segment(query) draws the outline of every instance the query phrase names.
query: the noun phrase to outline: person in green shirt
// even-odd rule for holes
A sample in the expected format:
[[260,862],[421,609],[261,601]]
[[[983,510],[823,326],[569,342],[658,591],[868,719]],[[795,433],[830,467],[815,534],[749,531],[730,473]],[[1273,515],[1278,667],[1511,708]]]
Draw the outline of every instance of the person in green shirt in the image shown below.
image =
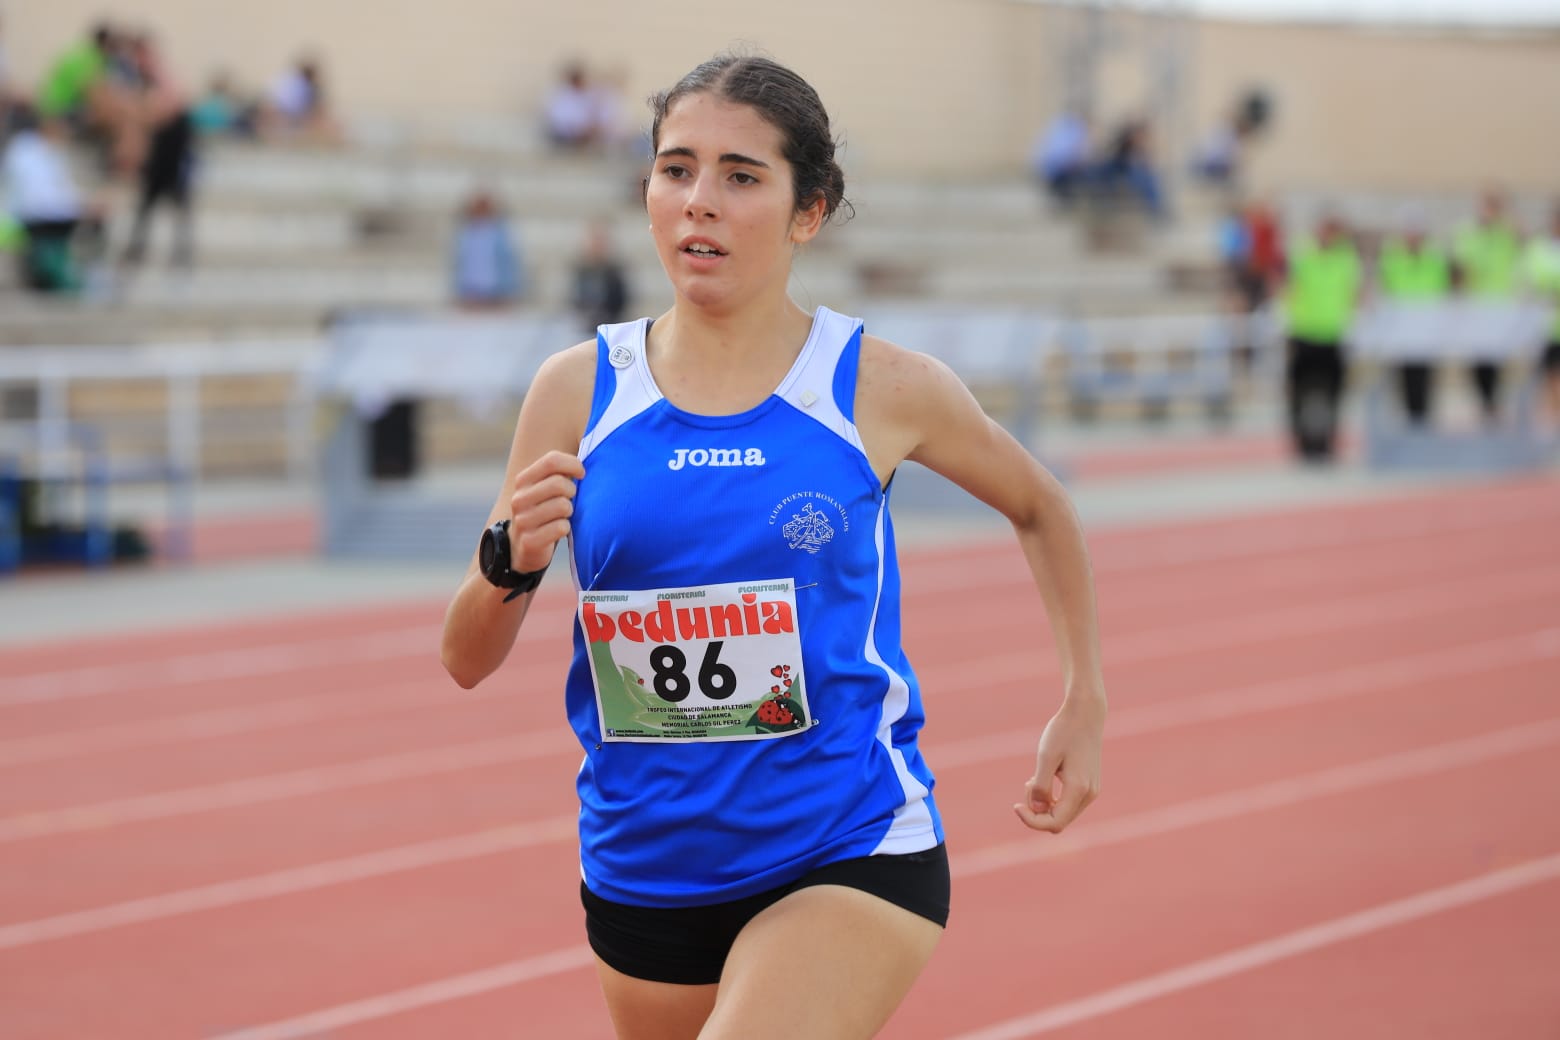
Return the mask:
[[1284,299],[1287,328],[1288,355],[1286,393],[1291,432],[1298,455],[1307,462],[1327,462],[1333,458],[1346,372],[1345,337],[1353,320],[1362,287],[1362,268],[1351,234],[1337,215],[1327,214],[1320,220],[1314,239],[1303,240],[1291,254]]
[[76,130],[97,136],[105,144],[110,174],[120,178],[133,178],[145,158],[152,116],[138,90],[129,88],[109,74],[114,58],[127,45],[124,35],[108,23],[96,25],[88,37],[69,47],[47,70],[37,93],[37,111],[45,121],[62,120]]
[[88,38],[77,42],[60,55],[46,73],[38,91],[36,106],[42,119],[70,119],[86,125],[94,114],[91,110],[94,100],[94,93],[102,83],[115,42],[114,30],[106,24],[99,24]]
[[[1489,191],[1482,198],[1478,223],[1465,228],[1457,235],[1454,250],[1463,290],[1469,297],[1486,301],[1515,300],[1518,292],[1522,247],[1521,235],[1508,217],[1504,195],[1497,191]],[[1471,371],[1486,421],[1494,420],[1499,413],[1500,363],[1492,360],[1474,362]]]
[[[1391,236],[1383,244],[1378,263],[1377,280],[1383,299],[1395,303],[1429,303],[1443,301],[1451,289],[1451,264],[1445,252],[1428,241],[1421,217],[1414,215],[1403,234]],[[1421,427],[1427,423],[1431,410],[1435,370],[1430,360],[1404,360],[1395,369],[1405,411],[1411,424]]]
[[1556,200],[1552,210],[1548,236],[1534,236],[1523,257],[1523,280],[1530,295],[1555,309],[1541,363],[1546,414],[1551,422],[1560,422],[1560,200]]

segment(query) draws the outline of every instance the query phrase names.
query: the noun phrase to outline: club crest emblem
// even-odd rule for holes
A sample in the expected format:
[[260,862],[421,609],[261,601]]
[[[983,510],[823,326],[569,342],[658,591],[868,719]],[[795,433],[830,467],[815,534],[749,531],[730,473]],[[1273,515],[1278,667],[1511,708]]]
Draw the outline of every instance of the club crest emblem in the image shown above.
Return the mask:
[[815,509],[812,503],[808,502],[804,506],[802,512],[794,515],[782,528],[782,534],[787,540],[790,548],[803,550],[814,555],[835,536],[835,532],[826,515]]

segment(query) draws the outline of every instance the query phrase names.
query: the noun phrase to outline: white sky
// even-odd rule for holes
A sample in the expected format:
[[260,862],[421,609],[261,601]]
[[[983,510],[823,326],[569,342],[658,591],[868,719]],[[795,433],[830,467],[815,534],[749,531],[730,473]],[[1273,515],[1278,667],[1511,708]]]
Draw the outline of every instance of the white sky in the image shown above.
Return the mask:
[[1115,6],[1137,6],[1152,9],[1190,9],[1213,16],[1339,21],[1367,21],[1381,23],[1424,25],[1537,26],[1560,27],[1560,0],[1062,0],[1066,2]]

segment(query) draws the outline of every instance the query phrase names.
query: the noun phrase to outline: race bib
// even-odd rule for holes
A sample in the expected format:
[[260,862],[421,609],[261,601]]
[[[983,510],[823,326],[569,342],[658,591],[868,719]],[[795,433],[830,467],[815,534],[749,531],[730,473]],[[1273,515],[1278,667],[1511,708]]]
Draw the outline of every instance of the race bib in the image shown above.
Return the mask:
[[812,722],[806,699],[793,581],[783,579],[640,591],[587,591],[579,595],[579,618],[586,641],[604,741],[696,741],[761,739],[800,733]]

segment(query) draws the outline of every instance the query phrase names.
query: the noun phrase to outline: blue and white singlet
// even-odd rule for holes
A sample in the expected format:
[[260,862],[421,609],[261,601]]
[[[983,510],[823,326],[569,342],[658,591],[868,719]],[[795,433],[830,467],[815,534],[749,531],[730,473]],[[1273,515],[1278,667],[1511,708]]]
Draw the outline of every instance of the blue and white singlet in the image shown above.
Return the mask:
[[629,904],[672,907],[727,902],[783,885],[828,862],[874,854],[925,851],[944,837],[917,739],[924,717],[917,682],[900,646],[899,579],[887,498],[863,450],[853,417],[862,328],[860,321],[818,308],[809,338],[783,382],[763,403],[737,415],[688,414],[663,398],[645,359],[646,320],[601,327],[591,414],[579,451],[585,470],[575,501],[569,552],[579,598],[566,699],[571,724],[586,753],[578,778],[582,872],[588,887],[602,898]]

